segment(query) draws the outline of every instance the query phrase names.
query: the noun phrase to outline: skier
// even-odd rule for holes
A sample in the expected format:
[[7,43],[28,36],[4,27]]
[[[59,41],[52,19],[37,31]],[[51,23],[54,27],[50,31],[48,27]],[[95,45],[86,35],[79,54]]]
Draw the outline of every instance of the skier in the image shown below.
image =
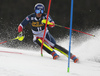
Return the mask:
[[[33,13],[29,15],[22,21],[18,27],[18,32],[19,32],[18,36],[22,36],[24,34],[22,32],[24,27],[28,24],[30,23],[31,24],[31,28],[33,35],[33,42],[34,42],[40,45],[41,47],[44,32],[45,26],[45,24],[41,23],[42,20],[47,18],[47,14],[45,12],[44,14],[45,8],[45,6],[41,3],[37,3],[34,7],[35,13]],[[53,56],[53,59],[56,59],[60,56],[58,55],[57,54],[54,50],[56,50],[60,52],[68,57],[68,50],[66,50],[66,49],[62,47],[57,44],[56,43],[55,39],[53,37],[49,32],[48,27],[46,28],[46,32],[44,40],[46,43],[50,45],[51,46],[46,45],[44,42],[43,47],[43,48],[45,51]],[[49,25],[46,26],[52,27],[56,26],[54,24],[54,22],[50,16],[49,14],[48,21],[52,23],[52,26],[51,24]],[[74,62],[75,64],[78,60],[78,59],[75,55],[74,56],[71,52],[70,57]]]

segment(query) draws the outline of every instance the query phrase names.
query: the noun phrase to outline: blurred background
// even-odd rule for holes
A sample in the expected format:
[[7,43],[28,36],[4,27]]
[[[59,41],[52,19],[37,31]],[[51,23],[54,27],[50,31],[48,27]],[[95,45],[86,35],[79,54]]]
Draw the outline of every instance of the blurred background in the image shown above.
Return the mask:
[[[42,3],[44,4],[46,9],[45,12],[47,12],[48,8],[48,6],[49,0],[0,0],[0,42],[8,40],[13,38],[17,36],[18,32],[17,27],[18,29],[18,26],[26,16],[34,12],[34,5],[37,3]],[[100,28],[100,0],[74,0],[73,18],[73,29],[76,29],[81,31],[90,33],[93,29]],[[70,27],[70,12],[71,0],[52,0],[50,12],[50,14],[52,18],[55,22],[55,23],[63,26]],[[36,47],[33,42],[32,39],[33,36],[32,35],[30,25],[28,25],[24,28],[25,36],[26,36],[23,42],[15,41],[10,42],[2,44],[0,46],[13,47],[25,48],[27,45],[30,48]],[[53,27],[55,28],[49,28],[51,34],[53,35],[56,40],[60,41],[64,38],[68,37],[69,35],[69,30],[67,30],[63,28],[57,27]],[[83,34],[74,31],[73,30],[72,35],[76,38],[80,36],[83,35]]]

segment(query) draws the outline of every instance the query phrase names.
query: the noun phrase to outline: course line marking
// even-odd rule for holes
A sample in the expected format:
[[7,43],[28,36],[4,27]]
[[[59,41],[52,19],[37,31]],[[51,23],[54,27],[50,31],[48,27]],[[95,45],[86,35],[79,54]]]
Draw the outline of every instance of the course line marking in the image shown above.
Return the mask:
[[5,53],[9,53],[18,54],[22,54],[24,53],[14,52],[4,51],[0,51],[0,52]]

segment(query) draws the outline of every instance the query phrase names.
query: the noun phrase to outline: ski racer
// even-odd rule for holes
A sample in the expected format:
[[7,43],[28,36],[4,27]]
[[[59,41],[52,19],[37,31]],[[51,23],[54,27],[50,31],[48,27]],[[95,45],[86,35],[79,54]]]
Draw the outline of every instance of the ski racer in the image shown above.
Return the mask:
[[[34,42],[41,46],[44,32],[45,26],[46,25],[40,22],[44,19],[47,19],[47,15],[48,14],[44,13],[45,9],[45,6],[41,3],[37,3],[34,7],[35,13],[33,13],[29,15],[19,24],[18,29],[18,33],[19,31],[18,37],[20,34],[20,36],[24,35],[22,33],[23,29],[26,25],[30,23],[31,24],[31,28],[33,35],[33,42]],[[45,51],[53,56],[53,59],[56,59],[60,56],[53,50],[56,50],[60,52],[66,56],[68,57],[68,50],[67,50],[59,45],[57,44],[56,43],[55,39],[53,37],[49,32],[48,27],[46,28],[46,32],[44,40],[46,43],[50,45],[51,46],[46,45],[44,42],[43,47],[43,48]],[[48,25],[46,26],[52,27],[56,26],[54,25],[55,23],[54,22],[50,16],[49,14],[48,21],[52,23],[52,25]],[[74,56],[71,52],[70,57],[74,62],[75,64],[78,60],[78,59],[75,55]]]

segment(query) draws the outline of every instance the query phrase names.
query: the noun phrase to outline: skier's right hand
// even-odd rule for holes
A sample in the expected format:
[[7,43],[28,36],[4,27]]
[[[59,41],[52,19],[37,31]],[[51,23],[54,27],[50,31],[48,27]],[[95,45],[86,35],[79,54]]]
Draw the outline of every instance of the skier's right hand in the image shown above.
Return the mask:
[[18,37],[22,37],[23,35],[23,33],[21,31],[18,35]]
[[24,37],[22,32],[20,32],[17,37],[17,39],[20,41],[24,41],[22,40],[26,37],[25,36]]
[[18,33],[19,31],[18,37],[22,37],[23,35],[22,30],[23,32],[23,29],[21,25],[19,25],[18,28]]

